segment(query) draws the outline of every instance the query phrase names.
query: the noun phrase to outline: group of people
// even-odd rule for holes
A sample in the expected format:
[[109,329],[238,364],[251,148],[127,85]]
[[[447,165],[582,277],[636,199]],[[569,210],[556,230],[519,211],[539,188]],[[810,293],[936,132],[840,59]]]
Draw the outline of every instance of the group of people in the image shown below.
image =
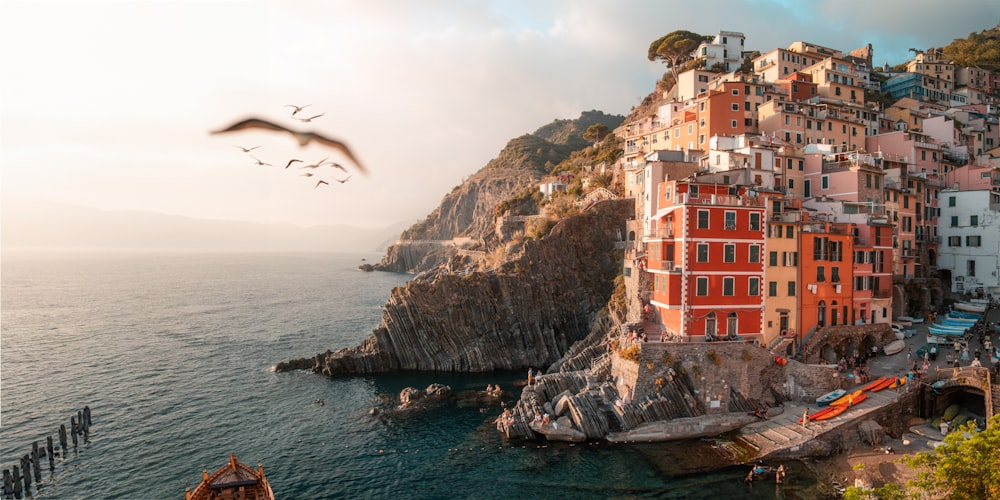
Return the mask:
[[771,472],[774,472],[776,484],[783,484],[788,469],[781,463],[776,470],[771,467],[758,464],[753,466],[744,480],[747,483],[752,483],[754,480],[763,478]]
[[488,396],[498,397],[502,396],[502,389],[499,384],[494,385],[488,384],[485,391]]

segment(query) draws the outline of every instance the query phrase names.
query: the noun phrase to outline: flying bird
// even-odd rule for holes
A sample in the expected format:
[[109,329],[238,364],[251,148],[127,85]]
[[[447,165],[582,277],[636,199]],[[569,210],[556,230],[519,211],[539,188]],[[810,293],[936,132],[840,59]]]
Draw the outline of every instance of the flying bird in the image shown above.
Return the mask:
[[367,175],[367,170],[350,149],[344,142],[312,132],[306,132],[293,130],[259,118],[250,118],[237,122],[225,128],[210,132],[216,134],[233,132],[248,129],[260,129],[283,132],[287,133],[296,138],[300,146],[305,146],[311,142],[314,142],[334,149],[345,155],[357,168],[361,173]]
[[347,182],[350,178],[352,176],[348,175],[347,177],[341,180],[342,179],[333,179],[337,181],[337,182],[342,184]]
[[321,117],[325,115],[325,113],[321,113],[321,114],[316,115],[306,118],[295,118],[298,120],[302,122],[306,123],[310,122],[315,119]]
[[305,172],[301,174],[302,176],[309,177],[313,176],[314,174],[310,172]]
[[290,116],[294,116],[299,112],[308,107],[312,105],[305,105],[301,106],[293,105],[285,105],[285,107],[290,107],[294,108]]
[[251,148],[247,148],[237,145],[233,147],[236,147],[240,149],[245,153],[249,153],[254,150],[260,147],[260,146],[253,147]]
[[306,168],[310,169],[313,169],[318,168],[324,165],[328,157],[327,157],[314,164],[312,164],[304,165],[298,168],[302,169]]
[[251,154],[251,158],[253,158],[258,166],[273,166],[272,164],[266,163],[255,157],[254,158]]
[[292,163],[298,162],[302,162],[302,160],[296,159],[290,159],[284,168],[287,169],[291,166]]
[[347,172],[346,168],[339,164],[340,163],[333,162],[328,163],[333,167],[345,172],[346,173]]
[[314,187],[314,189],[319,187],[319,186],[323,184],[328,185],[328,182],[325,181],[321,179],[317,183]]

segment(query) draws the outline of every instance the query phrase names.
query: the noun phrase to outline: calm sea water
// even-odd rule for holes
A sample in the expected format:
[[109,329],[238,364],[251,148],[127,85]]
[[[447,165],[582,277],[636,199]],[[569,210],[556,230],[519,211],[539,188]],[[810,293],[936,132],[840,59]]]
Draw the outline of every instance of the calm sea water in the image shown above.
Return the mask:
[[455,403],[421,413],[377,419],[368,412],[402,389],[441,382],[460,392],[499,382],[511,390],[517,374],[409,374],[331,379],[307,373],[273,373],[275,362],[356,345],[377,324],[390,289],[403,284],[410,276],[357,271],[362,258],[375,261],[380,255],[312,254],[68,254],[22,255],[6,252],[2,259],[0,371],[0,467],[11,468],[35,441],[57,436],[58,426],[89,404],[94,422],[89,441],[57,463],[54,474],[44,468],[42,485],[33,498],[183,498],[185,485],[197,485],[203,468],[213,470],[226,462],[230,453],[252,465],[261,461],[279,499],[365,498],[816,498],[816,481],[805,466],[794,468],[787,485],[742,485],[742,466],[705,473],[689,473],[692,458],[702,467],[719,459],[720,451],[709,441],[670,445],[614,446],[602,443],[540,445],[504,442],[489,423],[501,408]]

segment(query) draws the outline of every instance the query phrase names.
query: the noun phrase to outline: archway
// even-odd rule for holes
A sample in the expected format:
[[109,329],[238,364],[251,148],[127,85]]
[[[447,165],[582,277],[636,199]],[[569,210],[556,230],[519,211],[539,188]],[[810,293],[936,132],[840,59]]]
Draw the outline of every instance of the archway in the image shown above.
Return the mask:
[[824,361],[831,363],[835,363],[838,361],[838,357],[837,353],[835,349],[831,344],[827,343],[819,350],[820,354],[820,358]]
[[826,302],[821,300],[817,306],[817,315],[818,313],[817,321],[817,325],[820,327],[826,326]]

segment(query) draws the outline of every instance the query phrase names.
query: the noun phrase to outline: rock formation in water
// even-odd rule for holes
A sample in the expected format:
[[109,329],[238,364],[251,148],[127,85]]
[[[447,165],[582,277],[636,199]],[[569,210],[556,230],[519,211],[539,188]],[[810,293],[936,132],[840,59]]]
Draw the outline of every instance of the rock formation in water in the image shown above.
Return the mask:
[[578,341],[588,336],[593,322],[610,298],[614,277],[620,272],[623,254],[617,240],[634,208],[633,199],[600,202],[578,214],[562,219],[553,226],[548,234],[507,248],[508,254],[492,269],[454,273],[441,268],[420,274],[404,286],[394,289],[385,305],[381,323],[360,346],[279,364],[277,371],[304,369],[329,375],[372,373],[405,370],[462,372],[482,372],[548,366],[558,360]]

